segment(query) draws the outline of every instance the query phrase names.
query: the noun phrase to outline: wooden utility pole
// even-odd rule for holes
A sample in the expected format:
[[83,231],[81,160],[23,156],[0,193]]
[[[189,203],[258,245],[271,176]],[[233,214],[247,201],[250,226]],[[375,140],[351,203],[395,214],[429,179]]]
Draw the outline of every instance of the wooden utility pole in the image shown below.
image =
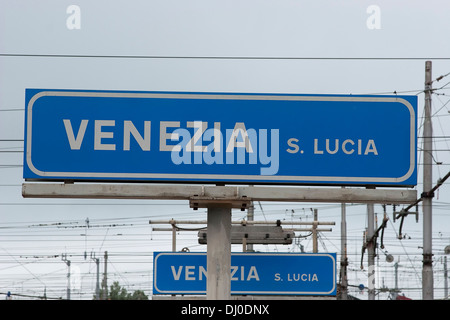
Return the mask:
[[423,300],[433,300],[433,282],[432,253],[432,203],[433,193],[429,194],[432,189],[432,134],[431,107],[432,79],[432,61],[426,61],[425,68],[425,102],[423,134],[423,191],[422,195],[423,201],[423,259],[422,282],[422,296]]

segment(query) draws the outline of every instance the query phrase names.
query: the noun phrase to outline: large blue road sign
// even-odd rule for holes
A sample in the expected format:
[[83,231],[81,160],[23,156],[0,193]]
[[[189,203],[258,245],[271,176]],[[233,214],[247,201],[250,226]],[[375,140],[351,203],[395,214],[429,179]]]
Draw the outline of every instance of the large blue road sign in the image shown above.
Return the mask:
[[410,186],[416,185],[416,150],[417,96],[377,96],[201,93],[91,91],[26,89],[24,179],[116,181],[130,181],[277,184],[374,185]]
[[[280,295],[321,295],[332,296],[336,295],[336,253],[231,253],[231,294]],[[153,294],[206,294],[207,280],[207,253],[154,252],[153,289]]]

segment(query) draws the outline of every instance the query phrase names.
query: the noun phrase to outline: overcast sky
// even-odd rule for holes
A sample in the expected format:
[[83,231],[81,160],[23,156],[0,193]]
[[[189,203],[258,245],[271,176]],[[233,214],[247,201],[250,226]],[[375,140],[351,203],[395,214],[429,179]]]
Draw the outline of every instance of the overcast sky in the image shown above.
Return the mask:
[[[42,276],[46,272],[63,277],[50,293],[54,296],[65,295],[64,282],[65,265],[58,256],[44,269],[25,267],[25,255],[58,255],[65,251],[73,255],[94,251],[98,254],[108,249],[108,241],[101,243],[118,230],[99,226],[128,218],[141,229],[137,232],[150,242],[138,242],[140,248],[131,251],[154,251],[153,241],[158,237],[157,249],[170,250],[170,237],[159,233],[151,233],[148,218],[205,219],[204,211],[192,212],[186,203],[156,205],[162,202],[134,202],[114,201],[115,206],[102,205],[88,206],[85,201],[26,199],[21,197],[22,170],[23,142],[25,88],[162,91],[351,94],[390,94],[395,92],[419,96],[419,137],[421,133],[425,60],[433,60],[433,78],[450,73],[450,43],[448,36],[450,29],[450,3],[445,0],[415,1],[308,0],[269,0],[229,1],[219,0],[147,1],[30,1],[0,0],[0,136],[0,227],[10,227],[15,237],[4,238],[0,255],[6,264],[0,267],[0,294],[10,288],[27,292],[27,284],[33,280],[37,295],[44,285],[51,287],[52,280]],[[447,137],[435,140],[433,184],[450,170],[449,76],[433,84],[433,88],[440,88],[433,97],[433,116],[434,135]],[[296,208],[295,218],[311,219],[307,208],[318,207],[324,208],[323,219],[337,222],[333,232],[323,235],[335,240],[327,249],[339,253],[340,207],[311,204],[288,204],[279,206],[264,204],[257,208],[257,219],[289,218],[288,209]],[[95,231],[77,230],[78,241],[62,242],[63,236],[47,250],[39,235],[24,243],[20,236],[36,224],[68,221],[83,227],[88,216],[92,226],[97,219],[98,231],[96,242],[92,237]],[[436,268],[442,270],[439,260],[445,243],[450,244],[450,189],[447,182],[440,190],[436,203],[433,231]],[[349,228],[354,236],[352,267],[358,270],[363,232],[367,225],[364,206],[350,208]],[[403,231],[415,235],[413,244],[393,240],[391,249],[401,252],[401,263],[406,263],[405,247],[420,253],[422,218],[417,224],[412,216],[406,219]],[[421,271],[420,254],[414,262],[417,270],[405,284],[417,287]],[[146,58],[76,57],[41,57],[37,55],[141,56]],[[140,285],[149,295],[151,287],[151,273],[142,271],[146,278]],[[110,252],[127,250],[134,242],[127,240],[130,245],[123,248],[111,240]],[[77,259],[82,272],[91,273],[94,265],[85,266],[87,260]],[[417,192],[422,193],[422,171],[419,165]],[[392,237],[398,232],[399,221],[389,224]],[[130,284],[130,290],[138,288],[122,273],[120,282]],[[186,247],[196,243],[195,234],[186,240]],[[364,275],[355,272],[355,281],[365,282]],[[421,163],[421,139],[418,140],[418,162]],[[151,257],[146,257],[146,268],[151,269]],[[420,298],[418,290],[405,292]],[[233,218],[242,219],[243,213],[233,213]],[[90,290],[91,281],[83,289]],[[434,297],[442,297],[442,289]],[[123,266],[117,262],[117,272]],[[207,249],[196,245],[195,250]],[[19,274],[14,279],[10,273]]]

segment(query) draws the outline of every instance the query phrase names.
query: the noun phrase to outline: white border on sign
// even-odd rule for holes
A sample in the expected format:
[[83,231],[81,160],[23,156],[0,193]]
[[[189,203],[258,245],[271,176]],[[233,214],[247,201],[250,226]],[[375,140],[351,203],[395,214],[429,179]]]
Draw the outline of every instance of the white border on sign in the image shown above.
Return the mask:
[[[203,180],[220,181],[227,180],[231,182],[236,181],[258,181],[270,183],[293,183],[297,182],[312,183],[316,182],[341,183],[391,183],[398,184],[409,179],[414,172],[416,165],[415,151],[416,146],[415,141],[416,125],[414,108],[408,101],[402,98],[392,97],[312,96],[282,95],[233,94],[167,93],[138,93],[116,92],[83,92],[61,91],[41,91],[33,96],[28,103],[27,116],[27,138],[26,161],[28,166],[33,173],[42,177],[65,178],[136,179],[150,179],[163,181],[191,180],[196,181]],[[40,98],[47,96],[76,97],[102,97],[135,98],[200,99],[234,100],[311,101],[360,102],[397,102],[405,105],[410,113],[410,167],[406,174],[399,178],[365,177],[285,176],[275,175],[248,175],[204,174],[126,173],[88,172],[47,172],[37,169],[32,162],[32,113],[34,103]]]

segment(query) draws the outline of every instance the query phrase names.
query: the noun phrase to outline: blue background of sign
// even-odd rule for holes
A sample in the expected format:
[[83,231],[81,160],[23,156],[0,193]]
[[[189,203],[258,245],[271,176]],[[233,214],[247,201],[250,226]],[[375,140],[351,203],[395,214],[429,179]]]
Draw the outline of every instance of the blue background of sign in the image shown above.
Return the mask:
[[[371,96],[303,95],[196,93],[203,97],[197,100],[189,96],[195,93],[162,93],[168,96],[164,99],[144,97],[157,92],[137,92],[143,97],[116,97],[108,94],[130,94],[133,92],[26,89],[26,99],[24,179],[77,180],[129,180],[145,181],[230,182],[292,184],[381,185],[413,186],[417,183],[416,152],[417,96]],[[233,129],[237,122],[244,122],[247,129],[269,129],[269,153],[271,149],[270,138],[271,129],[279,129],[279,169],[275,175],[261,176],[261,169],[270,166],[259,161],[255,164],[189,164],[174,164],[169,151],[159,151],[159,121],[180,121],[180,128],[186,128],[186,121],[199,121],[208,122],[208,128],[213,128],[215,122],[221,122],[221,131],[225,139],[225,129]],[[144,120],[151,121],[151,151],[143,151],[131,136],[130,151],[123,150],[123,123],[126,119],[132,122],[143,136]],[[94,150],[94,120],[115,120],[115,127],[103,127],[103,132],[113,132],[114,139],[104,138],[102,143],[115,143],[116,150]],[[314,154],[314,139],[318,139],[320,150],[325,150],[325,139],[329,139],[333,150],[335,138],[341,143],[348,138],[355,142],[353,155],[346,155],[341,151],[335,154]],[[80,150],[71,150],[62,119],[70,119],[76,136],[82,119],[90,119]],[[362,139],[363,153],[369,139],[375,141],[378,154],[357,155],[357,140]],[[285,151],[290,148],[286,142],[291,138],[298,139],[299,152],[293,154]],[[291,101],[292,98],[317,97],[317,101]],[[45,91],[54,93],[32,99]],[[175,145],[180,142],[167,140],[167,144]],[[411,105],[412,109],[406,107],[404,101]],[[212,141],[203,141],[205,146]],[[169,128],[168,133],[173,132],[174,128]],[[193,136],[194,129],[188,128]],[[70,96],[56,96],[60,93]],[[392,101],[379,100],[391,98]],[[358,97],[366,100],[357,101]],[[176,98],[169,97],[176,94]]]
[[[336,295],[336,253],[231,253],[231,265],[239,267],[233,276],[232,274],[231,289],[231,294],[255,294],[278,295],[323,295],[332,296]],[[202,274],[202,281],[199,276],[198,267],[202,266],[206,271],[207,254],[203,253],[154,252],[153,289],[154,294],[206,294],[206,278]],[[195,266],[188,278],[195,278],[195,280],[186,280],[184,266]],[[312,280],[312,275],[316,274],[318,281],[301,281],[301,274],[309,275],[303,278]],[[256,270],[258,281],[256,279],[254,270]],[[180,278],[175,281],[175,276]]]

